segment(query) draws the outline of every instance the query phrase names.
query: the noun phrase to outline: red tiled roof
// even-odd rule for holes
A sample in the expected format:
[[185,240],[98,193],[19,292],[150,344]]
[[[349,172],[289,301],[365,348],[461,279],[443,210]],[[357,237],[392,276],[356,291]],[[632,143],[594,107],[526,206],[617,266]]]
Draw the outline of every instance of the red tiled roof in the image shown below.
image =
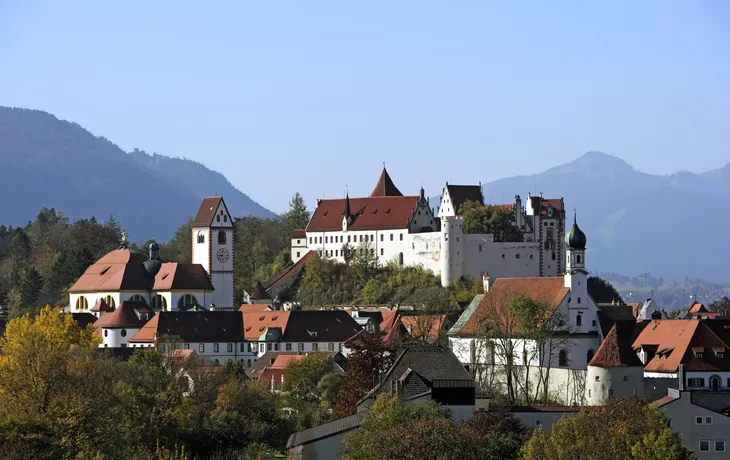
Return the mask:
[[554,217],[558,217],[560,212],[563,210],[562,201],[561,199],[551,199],[543,198],[539,196],[532,196],[530,198],[533,203],[532,204],[533,209],[537,208],[537,203],[541,203],[540,214],[545,216],[549,207],[552,207],[559,214]]
[[290,363],[302,360],[307,356],[303,354],[279,354],[275,359],[274,363],[268,368],[273,369],[286,369]]
[[387,171],[384,166],[380,176],[380,177],[375,187],[371,193],[370,197],[400,196],[404,196],[401,193],[394,184]]
[[102,328],[142,328],[148,321],[154,317],[154,311],[143,302],[125,301],[112,312],[102,313],[101,317],[92,326],[97,329]]
[[214,288],[205,269],[199,264],[188,264],[170,262],[162,264],[160,270],[156,275],[153,289],[158,291],[175,290],[192,290],[213,291]]
[[217,196],[215,197],[208,197],[204,198],[192,225],[195,227],[201,227],[199,226],[207,227],[211,225],[215,217],[215,214],[223,197]]
[[676,372],[687,350],[700,322],[695,320],[674,320],[653,320],[648,324],[634,342],[632,348],[637,351],[640,347],[649,348],[656,347],[656,351],[662,355],[659,359],[654,358],[648,361],[645,366],[645,371],[664,372]]
[[292,231],[292,233],[291,237],[294,238],[305,238],[306,236],[306,229],[296,229]]
[[695,301],[689,308],[689,312],[692,313],[701,313],[708,312],[708,311],[703,304]]
[[588,366],[603,367],[623,367],[632,366],[643,367],[643,363],[638,358],[637,353],[632,349],[634,331],[638,328],[642,328],[645,323],[637,323],[634,321],[622,320],[624,321],[617,321],[606,336]]
[[[407,229],[414,212],[418,207],[420,198],[416,196],[377,196],[366,198],[349,198],[353,221],[348,228],[350,231],[366,230]],[[332,199],[320,201],[307,228],[307,232],[326,231],[340,231],[342,227],[342,221],[345,208],[345,199]]]
[[94,305],[90,310],[92,312],[110,312],[114,310],[110,307],[108,305],[104,299],[101,298],[97,300],[97,301]]
[[243,312],[244,332],[244,336],[247,341],[256,341],[265,333],[267,328],[272,328],[276,327],[281,328],[282,336],[286,329],[290,313],[289,311],[265,311],[261,312]]
[[[418,336],[422,336],[427,339],[433,340],[438,339],[439,333],[441,330],[447,315],[417,315],[415,316],[401,316],[399,321],[404,325],[411,335]],[[429,329],[425,334],[420,330],[424,327]]]
[[533,299],[546,302],[557,309],[570,290],[564,286],[564,277],[534,277],[532,278],[498,278],[485,296],[469,319],[459,331],[457,335],[472,335],[480,333],[483,329],[483,323],[495,309],[501,312],[505,311],[507,303],[516,296],[525,295]]
[[268,308],[271,307],[271,304],[243,304],[239,307],[239,311],[243,313],[260,312],[267,311]]
[[672,396],[667,395],[657,400],[650,403],[649,405],[653,407],[661,407],[678,399]]

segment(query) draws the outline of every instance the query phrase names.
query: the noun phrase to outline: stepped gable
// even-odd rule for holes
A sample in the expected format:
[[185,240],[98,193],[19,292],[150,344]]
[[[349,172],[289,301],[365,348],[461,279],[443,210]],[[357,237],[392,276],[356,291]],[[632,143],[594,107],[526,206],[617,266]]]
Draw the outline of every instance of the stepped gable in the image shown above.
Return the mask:
[[471,201],[484,204],[483,196],[481,188],[479,185],[451,185],[447,184],[446,186],[453,205],[454,212],[458,215],[461,205],[467,201]]
[[397,189],[384,166],[379,179],[375,187],[370,195],[371,198],[376,197],[398,196],[400,197],[404,195]]
[[100,318],[94,323],[93,327],[97,329],[102,328],[125,328],[138,329],[143,327],[155,314],[153,310],[144,302],[132,301],[124,301],[114,311],[102,314]]
[[502,312],[506,310],[507,304],[511,299],[518,295],[525,295],[531,298],[549,303],[554,309],[558,308],[570,290],[564,286],[564,277],[528,277],[526,278],[499,278],[495,280],[493,285],[485,295],[470,317],[455,335],[469,337],[483,332],[483,322],[488,319],[491,312],[495,311]]
[[636,366],[643,367],[642,363],[633,349],[632,345],[636,337],[646,325],[646,322],[636,322],[632,320],[617,320],[601,344],[595,355],[588,366],[601,367],[619,367]]

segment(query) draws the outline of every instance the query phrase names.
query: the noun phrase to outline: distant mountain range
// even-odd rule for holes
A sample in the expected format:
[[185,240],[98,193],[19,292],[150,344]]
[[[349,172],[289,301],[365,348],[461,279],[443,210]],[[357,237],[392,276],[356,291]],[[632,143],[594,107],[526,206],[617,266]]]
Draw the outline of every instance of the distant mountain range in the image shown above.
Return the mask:
[[631,275],[648,272],[654,275],[681,280],[686,276],[714,281],[730,281],[730,163],[721,168],[699,174],[684,171],[665,176],[647,174],[637,171],[622,159],[600,152],[588,152],[574,161],[535,175],[513,177],[483,184],[485,199],[488,203],[512,202],[515,194],[521,194],[524,203],[527,193],[542,193],[547,198],[564,197],[568,224],[572,223],[572,210],[576,208],[580,227],[586,232],[588,239],[587,263],[590,270]]
[[132,240],[139,241],[155,237],[166,241],[179,226],[196,213],[202,197],[217,192],[224,196],[230,211],[236,217],[251,215],[271,218],[274,214],[231,185],[224,176],[190,160],[153,155],[137,150],[129,154],[105,138],[94,136],[77,124],[61,120],[43,111],[16,108],[0,107],[0,195],[2,202],[0,209],[0,225],[23,225],[34,218],[42,207],[57,208],[73,219],[95,217],[103,220],[113,215],[128,232]]

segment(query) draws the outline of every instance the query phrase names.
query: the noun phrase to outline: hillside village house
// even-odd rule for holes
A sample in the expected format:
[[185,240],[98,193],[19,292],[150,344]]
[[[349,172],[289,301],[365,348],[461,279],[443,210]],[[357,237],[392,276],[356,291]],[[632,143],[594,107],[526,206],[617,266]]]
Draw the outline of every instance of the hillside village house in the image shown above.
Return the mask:
[[359,198],[329,199],[319,200],[306,229],[295,230],[291,237],[292,258],[295,262],[313,250],[323,257],[343,262],[359,250],[368,250],[383,264],[394,262],[400,265],[421,266],[440,275],[444,287],[460,277],[479,278],[485,271],[496,277],[523,277],[556,276],[564,271],[565,262],[561,256],[565,217],[563,200],[529,196],[528,206],[524,208],[518,195],[513,205],[506,205],[515,212],[515,224],[523,234],[523,240],[518,242],[497,242],[491,234],[466,234],[463,229],[463,220],[458,214],[458,207],[468,200],[484,202],[480,186],[456,186],[447,184],[442,194],[439,217],[436,217],[422,188],[419,196],[404,196],[394,184],[384,167],[381,176],[369,197]]
[[[448,334],[450,345],[461,362],[474,371],[477,367],[484,366],[490,367],[504,365],[508,357],[502,354],[496,342],[500,338],[485,338],[485,328],[491,322],[501,322],[510,300],[520,294],[544,302],[554,316],[562,319],[554,324],[558,329],[553,331],[556,339],[542,345],[542,350],[533,340],[518,337],[516,326],[512,325],[514,335],[502,338],[502,342],[511,344],[513,364],[519,366],[533,366],[585,371],[601,343],[601,336],[596,306],[587,289],[587,273],[585,269],[586,238],[574,219],[574,225],[565,236],[566,258],[567,264],[564,276],[554,277],[499,278],[492,283],[491,277],[485,276],[485,294],[469,305]],[[555,372],[550,375],[560,383],[561,377],[568,374]],[[583,397],[579,398],[568,403],[579,402]]]

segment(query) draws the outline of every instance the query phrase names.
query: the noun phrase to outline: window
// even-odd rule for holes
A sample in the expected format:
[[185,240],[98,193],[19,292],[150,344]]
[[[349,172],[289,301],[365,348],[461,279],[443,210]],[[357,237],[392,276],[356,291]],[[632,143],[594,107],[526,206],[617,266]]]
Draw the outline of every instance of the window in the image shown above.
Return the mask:
[[165,297],[159,294],[158,294],[153,297],[152,298],[152,308],[155,309],[163,310],[167,310],[167,301]]
[[577,299],[577,303],[580,304],[581,303],[581,299],[579,296]]
[[725,441],[723,440],[719,441],[714,441],[714,450],[717,452],[725,452]]
[[613,389],[609,389],[608,394],[609,392],[609,397],[613,397],[614,395],[614,391]]
[[219,345],[218,343],[214,343],[213,345],[213,349],[214,353],[218,353],[219,351]]
[[529,258],[532,260],[533,258],[533,254],[530,254]]
[[304,344],[302,343],[298,343],[298,351],[304,351]]
[[115,308],[116,304],[114,297],[110,296],[112,295],[108,295],[104,297],[104,300],[110,308]]
[[347,240],[348,243],[351,242],[351,237],[352,236],[348,235]]
[[318,344],[318,343],[314,342],[316,343],[312,343],[312,351],[319,351]]
[[178,309],[181,310],[186,309],[186,308],[198,305],[198,301],[197,301],[196,297],[190,294],[184,294],[180,299],[178,303]]
[[540,420],[536,420],[538,421],[535,421],[535,427],[539,428],[542,427],[541,421]]
[[83,296],[79,296],[76,302],[76,309],[79,310],[87,310],[88,308],[88,303],[87,299]]
[[699,441],[699,451],[702,452],[709,452],[710,450],[710,441],[708,440],[703,440]]
[[339,255],[339,250],[335,250],[335,257],[338,257]]
[[135,302],[143,303],[147,306],[147,302],[145,298],[140,294],[135,294],[131,296],[130,301]]
[[362,242],[363,242],[363,235],[359,235],[359,241]]
[[329,343],[328,346],[328,351],[334,351],[334,343]]
[[297,251],[296,255],[299,259],[300,255],[300,253],[301,252]]
[[596,320],[594,320],[596,319],[592,320],[592,326],[596,326]]
[[285,347],[286,352],[287,351],[291,351],[292,349],[292,345],[291,343],[287,343]]
[[183,349],[186,350],[190,349],[190,347],[189,343],[184,343],[183,345]]
[[552,259],[553,261],[556,260],[556,254],[554,250],[552,253]]
[[199,346],[199,353],[204,353],[205,351],[205,347],[204,343],[200,343]]
[[688,386],[691,387],[703,387],[705,386],[704,382],[704,378],[689,378],[688,381]]
[[713,420],[711,416],[708,416],[704,417],[704,424],[709,425],[711,425],[713,422]]
[[623,376],[623,380],[624,382],[628,382],[628,376]]
[[312,237],[309,237],[309,243],[312,244]]
[[126,329],[122,329],[120,333],[121,337],[126,337],[127,333]]
[[265,343],[260,343],[259,347],[259,351],[260,353],[264,353],[265,351]]
[[564,367],[567,366],[567,352],[564,350],[560,350],[558,358],[560,367]]
[[227,351],[228,353],[232,353],[233,351],[233,343],[228,343],[227,346]]
[[391,233],[390,236],[390,241],[393,241],[394,239],[393,237],[395,236]]
[[[403,234],[400,234],[400,241],[403,241]],[[457,239],[458,241],[458,238]]]
[[384,240],[384,235],[382,234],[380,234],[380,241],[383,242]]
[[589,349],[587,353],[587,363],[591,363],[590,362],[594,356],[594,351],[591,349]]
[[104,337],[108,337],[108,329],[104,329]]
[[501,258],[504,259],[505,259],[505,254],[501,254]]
[[582,315],[578,314],[576,317],[576,326],[582,326]]
[[702,352],[698,352],[695,354],[697,358],[703,358],[703,354]]
[[220,222],[220,215],[217,215],[216,217],[216,221],[219,222]]
[[244,343],[242,342],[239,347],[240,353],[243,353],[244,351]]
[[322,238],[320,235],[319,240],[320,245],[322,242]]
[[518,253],[519,254],[515,254],[516,258],[516,259],[520,259],[520,254]]
[[267,351],[272,351],[272,343],[267,343]]

